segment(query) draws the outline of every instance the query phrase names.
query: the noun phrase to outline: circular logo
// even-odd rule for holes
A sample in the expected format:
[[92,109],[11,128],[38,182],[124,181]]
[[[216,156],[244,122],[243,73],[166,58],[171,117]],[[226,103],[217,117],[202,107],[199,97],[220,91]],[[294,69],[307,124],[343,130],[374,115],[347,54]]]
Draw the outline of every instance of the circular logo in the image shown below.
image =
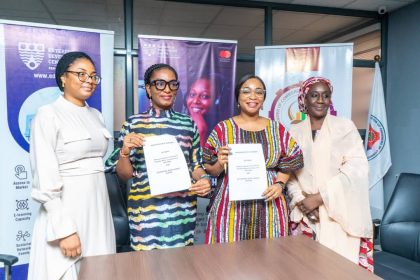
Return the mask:
[[[271,106],[269,113],[269,117],[274,120],[281,122],[288,131],[291,125],[299,122],[306,119],[306,114],[299,111],[298,98],[301,82],[297,83],[286,87],[286,88],[278,90]],[[330,114],[336,116],[337,112],[334,107],[331,100],[330,107]]]
[[291,124],[305,119],[305,114],[299,111],[298,104],[298,98],[300,83],[296,83],[285,88],[286,89],[281,89],[276,92],[276,96],[272,103],[271,108],[269,112],[269,117],[274,120],[281,122],[288,130]]
[[373,159],[379,155],[383,149],[385,145],[386,141],[386,136],[385,129],[383,125],[379,119],[373,115],[370,116],[370,117],[367,148],[367,157],[369,161]]
[[232,54],[231,53],[229,50],[220,50],[219,53],[219,57],[222,58],[226,59],[230,58]]

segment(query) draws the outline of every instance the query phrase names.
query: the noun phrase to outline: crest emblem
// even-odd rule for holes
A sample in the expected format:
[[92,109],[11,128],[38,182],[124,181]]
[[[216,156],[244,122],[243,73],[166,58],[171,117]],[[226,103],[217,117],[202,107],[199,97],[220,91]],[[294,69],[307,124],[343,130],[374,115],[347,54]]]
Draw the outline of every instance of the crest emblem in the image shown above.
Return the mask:
[[18,49],[19,55],[23,63],[31,70],[33,70],[37,68],[43,60],[45,49],[45,48],[44,44],[35,43],[19,42],[18,45]]
[[367,148],[367,157],[369,161],[373,159],[379,155],[384,147],[386,142],[386,135],[385,130],[383,125],[378,118],[373,115],[370,116],[370,117]]

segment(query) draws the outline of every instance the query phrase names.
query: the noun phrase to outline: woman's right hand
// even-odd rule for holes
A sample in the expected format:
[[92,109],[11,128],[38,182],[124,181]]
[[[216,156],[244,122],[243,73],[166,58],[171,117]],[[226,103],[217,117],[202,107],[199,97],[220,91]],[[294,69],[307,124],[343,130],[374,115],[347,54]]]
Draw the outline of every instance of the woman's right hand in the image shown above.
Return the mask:
[[123,140],[123,145],[121,149],[121,153],[124,155],[128,156],[133,148],[143,147],[145,140],[144,135],[135,133],[130,133],[126,135]]
[[77,257],[81,255],[81,245],[79,237],[77,233],[75,233],[71,235],[66,237],[59,240],[59,246],[62,252],[62,254],[66,257],[73,258]]
[[228,156],[230,153],[230,148],[228,146],[224,146],[220,148],[218,152],[218,160],[217,162],[222,166],[223,166],[228,163]]

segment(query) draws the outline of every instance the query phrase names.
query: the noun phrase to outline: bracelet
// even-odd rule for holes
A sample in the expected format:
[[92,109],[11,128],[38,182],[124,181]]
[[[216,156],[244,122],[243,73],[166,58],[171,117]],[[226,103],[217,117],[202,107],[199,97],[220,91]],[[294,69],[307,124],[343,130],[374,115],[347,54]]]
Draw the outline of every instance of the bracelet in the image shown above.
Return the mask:
[[284,188],[285,190],[286,184],[286,183],[282,181],[276,181],[272,183],[274,184],[272,185],[277,184],[279,184],[283,190]]
[[206,173],[202,175],[201,174],[200,179],[202,179],[206,178],[210,180],[211,180],[211,176],[208,174]]
[[119,154],[120,157],[123,158],[127,158],[130,156],[130,152],[129,154],[124,154],[122,153],[122,149],[120,149]]

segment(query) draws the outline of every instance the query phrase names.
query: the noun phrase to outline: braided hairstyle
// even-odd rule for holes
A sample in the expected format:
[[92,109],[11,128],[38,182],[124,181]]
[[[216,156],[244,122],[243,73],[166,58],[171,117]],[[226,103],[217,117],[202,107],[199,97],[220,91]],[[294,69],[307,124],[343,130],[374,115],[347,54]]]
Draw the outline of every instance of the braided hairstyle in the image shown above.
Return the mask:
[[[155,71],[162,69],[167,69],[171,71],[175,74],[176,80],[178,80],[178,75],[176,71],[173,67],[168,64],[160,63],[156,63],[158,64],[154,64],[147,68],[147,69],[144,74],[144,84],[146,85],[150,85],[151,81],[151,77]],[[147,93],[147,96],[150,100],[150,97]]]

